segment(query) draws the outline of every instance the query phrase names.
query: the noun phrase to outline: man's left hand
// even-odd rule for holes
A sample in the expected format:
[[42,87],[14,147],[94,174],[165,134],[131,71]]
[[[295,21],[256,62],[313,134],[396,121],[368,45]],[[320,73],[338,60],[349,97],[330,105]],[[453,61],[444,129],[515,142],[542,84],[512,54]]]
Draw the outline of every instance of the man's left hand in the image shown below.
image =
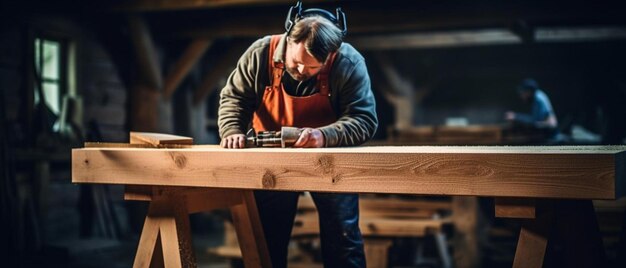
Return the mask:
[[303,128],[298,140],[294,143],[293,147],[314,148],[319,148],[324,147],[325,142],[324,140],[324,136],[319,129],[309,128]]

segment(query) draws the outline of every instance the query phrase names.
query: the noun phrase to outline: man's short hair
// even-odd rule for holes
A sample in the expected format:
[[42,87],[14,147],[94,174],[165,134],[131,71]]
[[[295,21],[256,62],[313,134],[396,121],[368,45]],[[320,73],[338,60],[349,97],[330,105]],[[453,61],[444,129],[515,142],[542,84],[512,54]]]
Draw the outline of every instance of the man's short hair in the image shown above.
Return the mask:
[[289,40],[295,43],[299,43],[303,42],[306,50],[321,63],[325,62],[329,54],[338,50],[342,42],[343,34],[338,27],[328,20],[320,16],[310,16],[298,20],[289,33]]

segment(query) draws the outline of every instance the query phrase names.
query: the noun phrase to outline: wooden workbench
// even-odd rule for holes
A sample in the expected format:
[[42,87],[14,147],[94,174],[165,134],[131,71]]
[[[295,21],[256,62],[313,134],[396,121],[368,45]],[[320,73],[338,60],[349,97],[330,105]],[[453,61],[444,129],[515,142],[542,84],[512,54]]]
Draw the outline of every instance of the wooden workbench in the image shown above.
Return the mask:
[[[77,183],[121,184],[134,186],[127,195],[127,199],[152,201],[135,260],[135,267],[146,267],[162,253],[167,267],[194,266],[193,254],[189,253],[190,247],[187,214],[219,207],[231,207],[246,267],[270,266],[254,200],[252,190],[312,191],[496,197],[496,216],[531,219],[522,228],[513,267],[538,267],[542,265],[548,237],[546,229],[551,225],[551,204],[566,199],[588,200],[599,199],[615,199],[624,195],[626,188],[626,146],[565,146],[559,147],[537,146],[494,146],[478,147],[456,146],[362,147],[350,148],[296,149],[263,148],[230,150],[212,146],[190,146],[186,148],[92,148],[74,149],[72,153],[72,181]],[[153,186],[136,188],[137,185]]]

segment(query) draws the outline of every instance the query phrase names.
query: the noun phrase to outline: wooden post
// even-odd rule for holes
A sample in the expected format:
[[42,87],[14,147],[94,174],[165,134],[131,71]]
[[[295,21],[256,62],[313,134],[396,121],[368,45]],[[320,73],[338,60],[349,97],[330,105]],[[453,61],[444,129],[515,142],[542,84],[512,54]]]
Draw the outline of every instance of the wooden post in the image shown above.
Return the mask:
[[232,217],[243,258],[244,263],[246,267],[271,267],[271,263],[267,247],[254,196],[253,191],[249,190],[241,192],[243,200],[242,204],[230,207]]
[[393,243],[392,239],[388,238],[384,238],[380,239],[366,239],[364,245],[364,249],[366,258],[366,262],[368,267],[377,268],[384,268],[388,267],[388,251]]
[[552,202],[546,201],[539,204],[540,208],[534,220],[529,220],[525,221],[521,229],[513,264],[513,268],[521,268],[542,267],[547,246],[548,238],[552,221],[553,211]]
[[212,40],[208,39],[198,38],[191,43],[180,58],[174,65],[171,70],[166,77],[163,92],[164,99],[168,100],[172,95],[183,80],[191,70],[196,63],[202,56],[207,49],[212,43]]
[[[166,267],[196,267],[195,257],[193,253],[191,241],[189,221],[186,200],[173,195],[171,196],[164,196],[151,201],[149,210],[145,221],[133,267],[146,267],[161,266],[158,264],[162,261]],[[162,253],[162,260],[155,256],[155,251],[158,257]]]
[[451,198],[453,199],[453,213],[452,217],[454,228],[458,231],[454,238],[455,244],[454,258],[456,267],[480,267],[480,253],[477,235],[478,205],[478,201],[476,197],[466,197],[456,196]]

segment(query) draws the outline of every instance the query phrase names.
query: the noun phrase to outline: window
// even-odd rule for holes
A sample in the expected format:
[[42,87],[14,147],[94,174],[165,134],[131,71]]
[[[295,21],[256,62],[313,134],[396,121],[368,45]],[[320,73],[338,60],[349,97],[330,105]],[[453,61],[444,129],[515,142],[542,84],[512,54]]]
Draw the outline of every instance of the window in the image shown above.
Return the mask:
[[62,47],[63,43],[55,40],[40,38],[36,38],[34,47],[35,51],[36,85],[35,84],[34,101],[36,106],[42,100],[38,90],[41,88],[41,92],[48,107],[56,114],[58,114],[61,108],[61,102],[64,91],[64,77],[65,72],[63,71],[64,65],[64,59],[62,54],[64,51]]

